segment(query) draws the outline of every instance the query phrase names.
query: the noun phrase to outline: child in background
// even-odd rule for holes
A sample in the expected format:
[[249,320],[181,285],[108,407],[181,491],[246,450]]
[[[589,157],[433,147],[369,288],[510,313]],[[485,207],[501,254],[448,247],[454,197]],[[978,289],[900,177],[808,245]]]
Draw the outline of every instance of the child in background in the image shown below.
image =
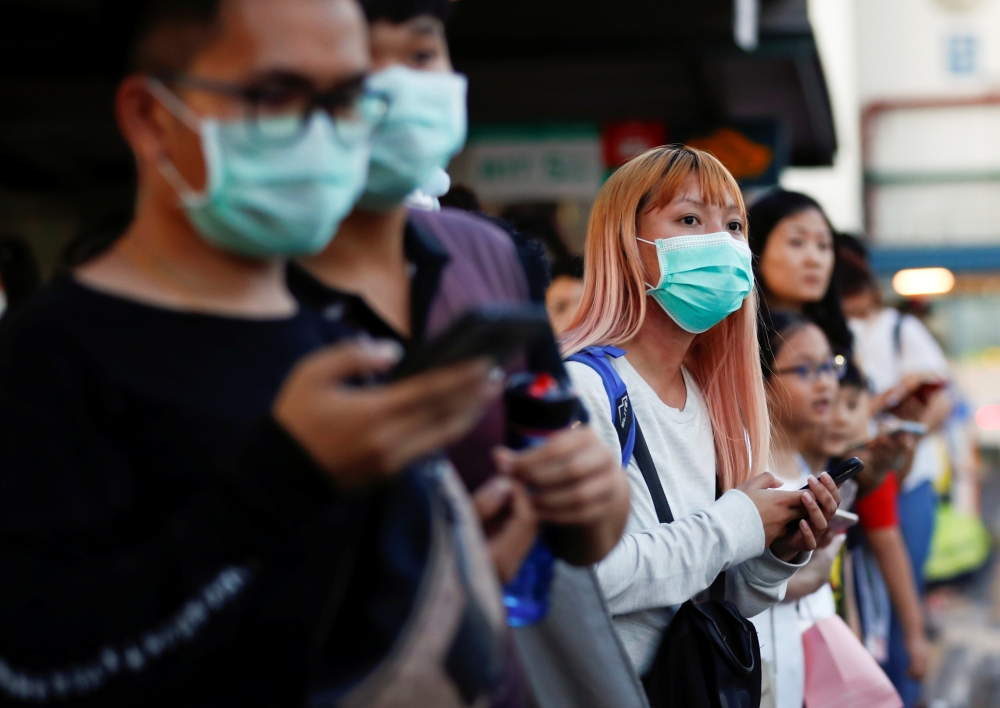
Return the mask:
[[[906,460],[917,443],[913,433],[899,432],[889,435],[871,437],[870,396],[866,378],[854,362],[849,360],[836,397],[823,441],[822,456],[838,459],[857,456],[865,462],[866,468],[858,477],[858,500],[854,508],[859,516],[866,547],[863,552],[873,556],[884,581],[892,607],[900,619],[910,660],[908,674],[918,681],[928,671],[929,647],[926,639],[921,605],[903,537],[899,526],[897,478],[893,468],[899,460]],[[877,627],[864,626],[865,643],[879,661],[884,663],[887,658],[886,636],[878,637]]]
[[[799,489],[806,483],[812,473],[800,451],[828,422],[840,371],[827,338],[819,327],[801,314],[775,310],[765,317],[759,333],[762,367],[765,377],[772,434],[769,470],[784,483],[783,489]],[[789,580],[784,600],[752,619],[758,631],[763,669],[762,705],[784,708],[801,708],[804,698],[805,664],[801,632],[809,623],[837,613],[829,581],[832,564],[842,543],[842,537],[828,533],[819,539],[819,547],[809,562]]]
[[552,266],[552,279],[545,296],[545,303],[554,332],[558,335],[563,333],[568,327],[575,315],[583,293],[583,279],[584,265],[582,256],[574,256],[557,260]]

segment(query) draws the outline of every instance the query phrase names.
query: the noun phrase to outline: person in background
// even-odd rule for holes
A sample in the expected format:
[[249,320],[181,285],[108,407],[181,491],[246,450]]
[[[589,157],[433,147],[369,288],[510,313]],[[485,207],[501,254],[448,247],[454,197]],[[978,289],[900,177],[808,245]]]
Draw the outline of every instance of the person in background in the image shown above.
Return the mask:
[[[391,101],[385,124],[375,136],[371,172],[359,203],[324,250],[289,267],[288,279],[291,289],[304,305],[376,337],[395,340],[408,349],[419,347],[469,309],[478,305],[514,304],[530,302],[524,266],[510,237],[482,218],[452,209],[433,211],[408,209],[403,202],[408,194],[441,168],[463,143],[465,132],[465,77],[453,72],[443,28],[452,4],[446,0],[366,0],[362,4],[369,18],[374,71],[369,84],[385,92]],[[497,404],[471,434],[448,452],[471,490],[491,479],[501,486],[531,484],[541,521],[560,523],[565,540],[562,555],[582,565],[602,558],[618,539],[628,509],[627,481],[588,425],[554,436],[548,444],[529,453],[516,454],[504,449],[493,452],[503,441],[503,407]]]
[[0,235],[0,314],[10,313],[19,308],[41,288],[41,272],[36,258],[29,244],[23,237],[9,235]]
[[[0,326],[0,704],[241,706],[395,704],[384,692],[436,691],[424,705],[461,705],[505,690],[503,605],[478,525],[453,470],[434,452],[464,435],[500,390],[488,362],[471,362],[383,386],[356,383],[386,371],[401,355],[396,343],[354,342],[323,349],[349,332],[297,304],[285,286],[285,256],[322,249],[365,185],[371,132],[384,112],[384,99],[364,88],[370,61],[363,15],[351,0],[153,0],[132,35],[132,71],[118,86],[115,105],[119,126],[135,157],[139,187],[132,223],[108,251],[66,273]],[[404,629],[430,602],[453,610],[453,632],[438,632],[415,653]],[[469,570],[466,579],[435,564],[440,557]],[[417,661],[405,675],[382,662]],[[423,590],[449,583],[449,595]]]
[[[919,320],[884,306],[878,284],[863,258],[852,249],[841,248],[843,306],[855,335],[858,360],[871,381],[874,392],[870,404],[872,413],[890,412],[898,417],[920,421],[932,433],[917,444],[910,458],[899,466],[899,525],[905,542],[918,592],[922,597],[925,586],[923,568],[930,551],[937,500],[934,483],[945,469],[939,439],[933,434],[946,422],[951,410],[951,398],[946,388],[938,388],[921,400],[918,393],[925,384],[939,385],[950,378],[949,366],[940,346]],[[890,631],[887,670],[908,708],[919,700],[920,685],[913,675],[921,676],[926,663],[919,657],[911,657],[908,648],[914,641],[911,628],[904,627],[903,618],[894,612]]]
[[[827,426],[841,370],[822,331],[803,315],[772,310],[763,320],[759,331],[761,364],[766,384],[772,436],[769,470],[783,483],[782,489],[793,490],[802,488],[813,474],[820,474],[827,468],[810,469],[803,454],[812,439]],[[761,704],[785,708],[802,708],[805,687],[805,662],[801,634],[811,623],[837,613],[829,580],[832,566],[844,538],[827,533],[818,540],[818,548],[808,563],[789,580],[784,600],[752,618],[760,640],[765,687],[771,686],[771,692],[765,691]]]
[[822,454],[836,461],[855,455],[865,461],[866,467],[858,477],[858,499],[855,506],[866,543],[875,559],[886,587],[894,615],[898,617],[909,659],[907,670],[910,677],[918,681],[925,675],[929,666],[930,650],[926,635],[922,607],[909,557],[899,523],[897,475],[893,469],[900,459],[907,459],[917,442],[916,435],[904,431],[872,437],[868,381],[859,367],[849,360],[833,408],[833,413],[822,440]]
[[[638,673],[645,674],[654,661],[674,608],[708,588],[720,573],[727,573],[727,596],[745,616],[754,616],[782,599],[788,578],[804,565],[840,501],[830,476],[809,482],[809,492],[775,491],[780,482],[764,471],[768,458],[768,420],[756,338],[756,301],[745,233],[746,217],[738,184],[711,154],[679,145],[651,149],[620,167],[601,188],[590,217],[585,254],[585,285],[581,304],[562,342],[568,355],[599,345],[624,383],[675,521],[660,524],[652,498],[634,455],[626,464],[633,500],[625,535],[596,571],[616,627]],[[566,366],[604,444],[620,457],[622,448],[601,376],[591,366],[572,360]]]
[[749,210],[749,244],[754,256],[755,275],[767,310],[784,310],[801,313],[813,321],[822,329],[835,353],[844,356],[850,355],[853,337],[842,312],[837,282],[833,278],[836,262],[834,232],[823,210],[816,201],[804,194],[777,189],[754,203]]
[[552,270],[552,281],[546,293],[546,306],[553,329],[557,335],[561,334],[565,331],[575,315],[583,292],[583,258],[579,256],[573,256],[554,263]]

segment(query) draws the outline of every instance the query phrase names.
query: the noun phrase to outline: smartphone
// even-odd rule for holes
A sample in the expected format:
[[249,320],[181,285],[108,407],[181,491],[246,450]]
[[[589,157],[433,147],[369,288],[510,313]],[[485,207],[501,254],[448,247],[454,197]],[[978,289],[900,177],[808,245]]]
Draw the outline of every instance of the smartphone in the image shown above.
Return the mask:
[[[865,467],[863,461],[856,457],[852,457],[828,472],[832,478],[835,484],[839,487],[845,482],[859,474]],[[809,490],[808,484],[801,488],[801,490]]]
[[837,534],[846,532],[850,528],[856,525],[859,521],[859,516],[851,512],[838,509],[835,513],[834,517],[829,521],[828,529]]
[[946,386],[947,382],[944,380],[935,380],[937,381],[926,382],[922,384],[911,393],[895,403],[889,406],[888,410],[891,412],[899,409],[908,398],[913,397],[922,405],[926,405],[932,394]]
[[924,383],[914,391],[911,395],[917,398],[918,401],[922,404],[927,404],[931,395],[946,386],[946,381],[942,380],[930,382]]
[[410,353],[390,371],[390,379],[397,380],[434,368],[482,357],[488,357],[501,366],[537,341],[553,337],[546,312],[543,306],[489,306],[472,310],[459,319],[443,333],[424,346]]
[[926,435],[928,431],[927,426],[919,422],[906,420],[895,420],[889,425],[890,429],[886,432],[867,441],[854,446],[852,450],[859,450],[868,448],[874,444],[880,442],[886,442],[893,436],[899,435],[903,433],[910,433],[919,436]]

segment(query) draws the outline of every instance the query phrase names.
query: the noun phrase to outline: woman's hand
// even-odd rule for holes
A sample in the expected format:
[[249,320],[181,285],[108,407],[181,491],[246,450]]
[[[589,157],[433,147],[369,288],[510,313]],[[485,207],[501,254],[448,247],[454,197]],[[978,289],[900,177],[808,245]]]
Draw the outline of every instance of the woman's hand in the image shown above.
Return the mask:
[[402,348],[393,343],[353,342],[326,348],[299,361],[278,392],[272,411],[273,417],[344,490],[366,487],[394,474],[408,464],[461,438],[479,419],[485,406],[501,393],[501,382],[491,375],[491,364],[483,359],[439,368],[387,385],[365,387],[348,384],[351,379],[386,370],[398,360]]
[[501,447],[494,451],[495,462],[501,474],[512,476],[525,484],[531,493],[533,503],[541,521],[563,527],[562,531],[577,530],[568,538],[562,533],[561,555],[568,561],[578,564],[589,564],[601,559],[614,547],[621,535],[629,510],[629,484],[619,460],[601,442],[589,426],[582,425],[551,435],[543,445],[517,452]]
[[765,535],[765,547],[769,547],[781,535],[786,533],[788,525],[803,515],[802,493],[798,491],[781,491],[777,489],[783,483],[770,473],[766,472],[748,480],[737,488],[751,499],[755,505],[763,523]]
[[529,495],[524,486],[516,480],[506,477],[497,476],[480,486],[472,496],[475,508],[483,527],[494,565],[502,582],[507,583],[513,579],[533,545],[538,533],[538,519]]
[[819,540],[825,535],[829,522],[833,517],[840,503],[839,490],[830,475],[825,472],[818,477],[810,477],[808,481],[809,490],[800,492],[803,505],[807,513],[807,518],[799,520],[797,525],[790,527],[784,535],[778,537],[770,547],[773,554],[780,559],[789,562],[799,553],[815,550],[819,545]]

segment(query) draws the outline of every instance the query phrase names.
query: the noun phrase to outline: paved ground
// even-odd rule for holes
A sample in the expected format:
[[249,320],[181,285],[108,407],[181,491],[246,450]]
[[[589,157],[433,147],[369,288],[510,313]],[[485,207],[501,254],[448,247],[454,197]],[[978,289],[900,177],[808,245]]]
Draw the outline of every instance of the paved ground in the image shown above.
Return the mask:
[[[931,626],[935,630],[936,668],[926,685],[927,708],[1000,708],[1000,564],[995,556],[990,565],[959,584],[934,591],[927,600]],[[996,537],[1000,539],[1000,470],[995,468],[984,479],[982,490],[983,515]]]

